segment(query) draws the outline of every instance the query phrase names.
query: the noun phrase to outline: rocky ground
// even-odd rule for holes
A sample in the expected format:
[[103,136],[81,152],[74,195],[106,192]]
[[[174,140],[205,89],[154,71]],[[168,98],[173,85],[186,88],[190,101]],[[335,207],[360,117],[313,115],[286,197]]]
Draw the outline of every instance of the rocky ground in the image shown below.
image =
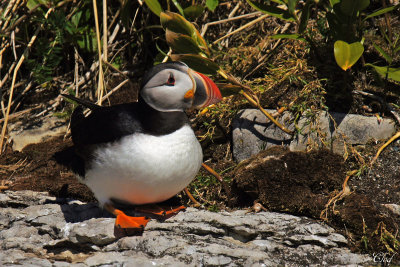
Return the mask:
[[2,266],[13,266],[17,265],[32,266],[153,266],[161,265],[176,266],[274,266],[282,265],[293,266],[371,265],[376,264],[371,256],[352,253],[347,247],[347,239],[327,225],[308,218],[272,212],[255,213],[244,210],[229,212],[222,211],[217,213],[190,208],[174,217],[162,222],[152,220],[143,233],[136,236],[125,236],[114,228],[114,219],[109,217],[94,204],[68,199],[52,197],[47,193],[28,191],[6,191],[0,195],[0,237],[2,241],[0,253],[0,262]]
[[[228,163],[236,167],[222,175],[230,180],[229,189],[217,189],[220,185],[209,185],[206,192],[198,192],[200,202],[210,201],[209,197],[205,200],[201,196],[208,193],[217,194],[218,212],[192,208],[163,222],[151,221],[142,235],[128,237],[114,228],[114,219],[97,207],[93,195],[87,187],[79,182],[64,163],[68,161],[72,143],[61,136],[27,146],[20,152],[12,150],[10,146],[0,161],[0,173],[4,177],[1,182],[9,187],[0,197],[0,265],[68,266],[72,264],[86,266],[125,265],[182,265],[229,266],[326,265],[363,265],[396,264],[400,263],[398,236],[400,192],[400,142],[395,142],[384,151],[372,168],[351,177],[343,190],[343,181],[356,166],[354,160],[343,161],[346,145],[350,142],[348,153],[359,153],[366,154],[376,150],[382,144],[370,141],[389,138],[395,131],[394,122],[387,119],[380,122],[374,117],[348,116],[334,113],[335,123],[325,114],[318,117],[323,123],[305,124],[308,128],[295,140],[281,134],[274,125],[264,122],[264,117],[259,117],[258,111],[247,110],[240,113],[233,124],[233,135],[232,150],[234,158],[242,163],[234,165],[231,158]],[[333,141],[332,150],[313,150],[309,152],[291,152],[292,147],[310,148],[316,128],[325,133],[323,142]],[[204,150],[211,160],[220,151],[225,155],[226,145],[213,145]],[[210,160],[214,168],[221,170],[221,162]],[[263,211],[257,214],[250,208],[255,204]],[[33,130],[36,140],[40,131]],[[321,139],[317,139],[316,144],[321,145]],[[339,119],[339,127],[334,126]]]

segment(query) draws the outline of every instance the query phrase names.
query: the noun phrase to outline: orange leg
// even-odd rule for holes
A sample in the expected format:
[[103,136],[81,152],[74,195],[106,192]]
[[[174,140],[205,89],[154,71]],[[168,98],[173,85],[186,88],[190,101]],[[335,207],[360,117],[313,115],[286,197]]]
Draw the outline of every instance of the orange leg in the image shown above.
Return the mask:
[[136,207],[135,211],[146,214],[153,215],[154,215],[163,219],[166,219],[171,217],[175,215],[181,211],[186,209],[186,207],[184,206],[179,206],[175,208],[170,207],[164,208],[160,205],[152,204],[148,205],[144,205]]
[[111,204],[107,203],[104,206],[105,209],[116,216],[115,226],[118,228],[130,229],[137,230],[143,230],[145,226],[146,226],[150,219],[146,217],[135,217],[126,215],[125,213],[120,210],[114,208]]

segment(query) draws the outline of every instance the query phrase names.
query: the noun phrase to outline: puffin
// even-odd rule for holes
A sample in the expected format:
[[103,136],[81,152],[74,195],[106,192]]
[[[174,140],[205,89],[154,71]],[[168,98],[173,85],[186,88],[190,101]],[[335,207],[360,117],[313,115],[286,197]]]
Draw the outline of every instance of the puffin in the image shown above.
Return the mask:
[[[221,92],[213,81],[204,74],[194,71],[182,62],[173,61],[156,65],[147,71],[142,79],[137,102],[127,103],[109,106],[100,106],[71,95],[62,95],[80,104],[72,113],[70,122],[72,139],[74,146],[74,159],[71,167],[79,180],[90,188],[101,206],[116,216],[115,226],[119,228],[143,230],[150,219],[148,216],[129,216],[115,206],[117,202],[138,207],[139,213],[158,215],[164,217],[171,216],[186,208],[182,206],[166,209],[161,208],[156,204],[172,198],[190,184],[200,169],[203,159],[202,149],[189,122],[185,111],[189,109],[200,109],[216,103],[222,100]],[[89,108],[92,112],[86,117],[83,112],[83,107]]]

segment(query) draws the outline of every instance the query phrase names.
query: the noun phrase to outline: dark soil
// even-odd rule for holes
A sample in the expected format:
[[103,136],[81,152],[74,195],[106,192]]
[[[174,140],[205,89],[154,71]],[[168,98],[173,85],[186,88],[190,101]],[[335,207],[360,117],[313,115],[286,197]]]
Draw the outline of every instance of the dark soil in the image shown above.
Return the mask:
[[[389,247],[394,250],[398,249],[398,244],[393,243],[392,237],[397,235],[400,218],[389,213],[381,204],[397,201],[398,196],[399,172],[398,167],[399,153],[394,160],[385,162],[385,158],[394,154],[389,151],[382,159],[378,168],[373,170],[366,176],[370,177],[379,170],[386,169],[386,172],[378,172],[382,175],[380,183],[372,182],[371,178],[361,182],[361,178],[349,184],[357,184],[356,190],[335,201],[326,209],[326,203],[341,191],[346,174],[346,165],[342,157],[327,150],[313,151],[309,153],[299,152],[290,152],[279,147],[275,147],[261,152],[253,157],[241,163],[235,171],[232,187],[231,203],[232,207],[243,206],[250,206],[256,203],[260,203],[268,210],[300,215],[311,217],[317,219],[322,219],[346,236],[352,245],[353,250],[368,252],[375,252],[384,251]],[[384,190],[380,189],[380,185],[393,183],[393,187],[386,186]],[[400,258],[396,253],[394,259],[399,262]],[[394,168],[383,167],[389,164]]]
[[[83,201],[96,201],[89,188],[79,182],[73,173],[66,167],[57,163],[55,157],[56,153],[65,149],[72,145],[71,141],[64,141],[62,137],[57,137],[46,142],[38,144],[29,145],[20,152],[9,149],[6,152],[0,159],[0,165],[4,166],[6,171],[4,177],[8,177],[7,180],[10,190],[22,190],[45,191],[57,197],[66,197],[79,199]],[[24,164],[15,171],[11,167],[16,165],[23,160]]]
[[295,153],[279,147],[275,147],[261,152],[257,155],[241,163],[236,170],[232,187],[233,193],[232,205],[250,205],[256,201],[261,203],[269,210],[280,211],[310,216],[315,218],[319,216],[329,198],[329,194],[342,185],[345,170],[342,157],[327,151],[316,151],[308,154],[299,152]]

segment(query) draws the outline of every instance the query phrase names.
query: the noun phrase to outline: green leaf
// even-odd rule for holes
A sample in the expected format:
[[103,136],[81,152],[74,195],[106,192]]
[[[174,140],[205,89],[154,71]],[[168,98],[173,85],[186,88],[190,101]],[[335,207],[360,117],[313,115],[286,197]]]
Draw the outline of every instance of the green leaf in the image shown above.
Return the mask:
[[204,74],[214,74],[220,69],[219,65],[215,63],[209,59],[198,55],[190,54],[171,54],[171,59],[175,61],[181,61],[185,63],[191,68],[195,70]]
[[400,46],[399,46],[394,49],[394,53],[396,53],[400,51]]
[[193,24],[192,24],[180,15],[176,13],[168,11],[165,11],[160,13],[160,22],[163,28],[174,32],[183,34],[188,35],[193,37],[195,34],[196,29]]
[[181,54],[197,54],[202,52],[202,50],[192,38],[187,35],[182,34],[173,32],[167,29],[166,32],[166,40],[168,44],[173,50],[173,51],[178,53]]
[[288,0],[282,0],[284,1],[280,0],[270,0],[273,2],[277,3],[279,5],[286,5],[286,1]]
[[71,22],[67,21],[64,27],[64,28],[66,31],[67,32],[71,35],[72,35],[76,34],[77,30],[77,29]]
[[364,65],[373,67],[378,74],[385,78],[391,79],[396,81],[400,82],[400,68],[389,68],[386,66],[382,67],[371,64],[366,64]]
[[163,10],[158,0],[144,0],[146,4],[149,8],[155,15],[160,16],[160,13],[164,11]]
[[303,36],[299,34],[278,34],[270,36],[270,38],[277,39],[293,39],[297,40],[306,41],[305,38],[301,37]]
[[191,19],[195,19],[201,15],[204,11],[205,8],[203,6],[199,5],[193,5],[188,7],[183,10],[186,17]]
[[249,0],[245,0],[254,8],[262,12],[278,18],[290,21],[295,21],[295,20],[288,10],[285,10],[274,6],[263,4],[265,3],[258,3],[254,1]]
[[181,6],[177,0],[172,0],[173,3],[178,10],[181,15],[184,16],[185,16],[184,13],[184,12]]
[[308,21],[310,16],[310,10],[311,6],[315,3],[313,0],[308,0],[302,10],[299,27],[298,31],[299,33],[303,33],[305,30],[307,26]]
[[335,59],[337,63],[343,70],[347,70],[348,69],[356,63],[363,53],[364,49],[363,45],[359,42],[355,42],[351,44],[349,44],[346,42],[339,40],[334,43],[334,53]]
[[363,20],[364,20],[377,16],[390,12],[400,7],[400,4],[397,5],[388,7],[380,9],[366,16]]
[[31,10],[38,5],[39,5],[39,4],[38,0],[28,0],[26,4],[26,5],[29,10]]
[[290,14],[294,14],[295,12],[295,8],[299,0],[288,0],[287,6],[290,13]]
[[219,1],[217,0],[206,0],[206,4],[207,8],[211,11],[214,11],[218,5],[219,3]]
[[370,2],[369,0],[342,0],[340,4],[340,8],[343,13],[349,16],[353,16],[351,17],[357,16],[357,13],[365,9],[369,6]]
[[374,43],[373,44],[373,45],[377,51],[381,54],[381,56],[385,58],[385,59],[390,65],[392,62],[393,58],[386,53],[383,49]]
[[31,10],[37,6],[37,5],[41,5],[48,6],[49,2],[49,0],[28,0],[26,5],[29,10]]
[[341,0],[330,0],[330,3],[332,8],[337,4],[339,4]]
[[160,53],[163,57],[167,57],[169,55],[161,49],[158,45],[159,44],[155,43],[156,47],[156,48]]
[[90,30],[86,30],[83,34],[77,36],[77,43],[80,48],[85,50],[89,52],[93,52],[97,50],[97,44],[96,35],[93,29],[88,29]]
[[208,46],[206,42],[197,30],[193,24],[188,21],[180,15],[172,12],[167,11],[160,14],[160,21],[163,28],[171,31],[177,33],[190,36],[205,53],[209,56],[210,52]]
[[77,28],[79,24],[80,19],[83,13],[83,11],[81,10],[77,12],[71,17],[71,23]]

